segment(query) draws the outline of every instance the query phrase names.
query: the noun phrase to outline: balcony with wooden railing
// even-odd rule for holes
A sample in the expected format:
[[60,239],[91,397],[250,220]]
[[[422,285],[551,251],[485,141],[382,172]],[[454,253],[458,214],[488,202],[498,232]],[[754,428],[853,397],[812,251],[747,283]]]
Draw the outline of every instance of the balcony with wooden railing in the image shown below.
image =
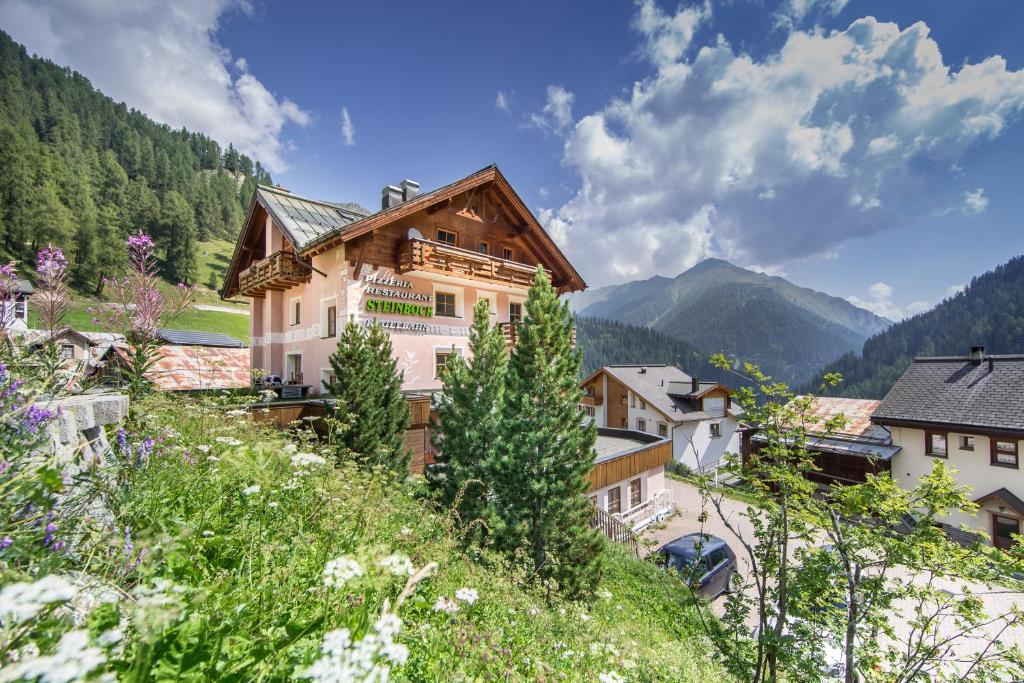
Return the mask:
[[255,262],[239,273],[239,291],[243,296],[263,297],[267,291],[280,291],[310,280],[312,270],[308,265],[301,263],[292,252],[278,251],[265,258]]
[[[504,335],[507,347],[510,349],[517,343],[519,335],[518,327],[520,323],[516,322],[504,322],[498,324]],[[575,347],[577,342],[576,326],[573,325],[570,338],[572,346]],[[601,405],[599,403],[594,405]]]
[[585,395],[581,397],[580,402],[583,406],[584,405],[596,407],[600,407],[603,403],[603,396],[596,394],[591,395]]
[[424,239],[409,239],[399,245],[398,260],[398,272],[403,274],[413,271],[442,274],[449,276],[481,281],[526,289],[532,285],[535,272],[535,267]]

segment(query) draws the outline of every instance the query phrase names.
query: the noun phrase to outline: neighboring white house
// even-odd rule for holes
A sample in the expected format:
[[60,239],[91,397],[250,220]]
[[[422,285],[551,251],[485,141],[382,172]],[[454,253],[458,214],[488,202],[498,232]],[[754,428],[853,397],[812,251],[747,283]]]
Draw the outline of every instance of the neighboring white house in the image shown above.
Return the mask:
[[16,331],[25,331],[28,325],[29,301],[35,290],[29,281],[22,279],[15,279],[11,298],[0,302],[0,319],[3,323],[0,328]]
[[1007,548],[1013,543],[1012,534],[1021,534],[1021,524],[1024,519],[1024,475],[1020,468],[1021,450],[1024,446],[1024,355],[986,355],[983,347],[972,347],[969,356],[954,357],[916,358],[872,414],[872,422],[890,428],[893,444],[902,447],[891,465],[891,477],[902,486],[912,489],[938,458],[957,472],[956,476],[960,483],[971,487],[973,500],[981,507],[976,515],[954,514],[944,520],[954,529],[963,525],[986,532],[996,546]]
[[600,368],[582,382],[584,394],[580,408],[595,421],[598,427],[633,430],[671,439],[673,446],[673,459],[693,469],[714,469],[725,453],[740,453],[739,408],[731,401],[728,388],[716,382],[703,382],[670,365],[611,365]]

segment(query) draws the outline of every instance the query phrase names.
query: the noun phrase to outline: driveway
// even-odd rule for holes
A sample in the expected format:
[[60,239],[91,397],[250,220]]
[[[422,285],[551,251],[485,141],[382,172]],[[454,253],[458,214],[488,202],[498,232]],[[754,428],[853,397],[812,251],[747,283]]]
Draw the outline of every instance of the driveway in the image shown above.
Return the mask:
[[[645,555],[666,542],[684,535],[701,531],[702,526],[698,519],[702,509],[702,501],[696,486],[666,477],[666,486],[673,494],[678,513],[661,527],[648,530],[641,534],[643,546],[640,553]],[[1024,610],[1024,593],[976,584],[948,579],[939,582],[940,587],[952,593],[960,593],[966,588],[982,600],[989,616],[1007,614],[1013,609]],[[745,582],[750,581],[750,567],[738,539],[725,525],[715,510],[709,506],[708,517],[703,526],[703,531],[724,539],[736,553],[739,571]],[[723,501],[723,510],[730,522],[749,540],[753,538],[753,528],[745,514],[748,508],[746,503],[727,497]],[[1024,647],[1024,627],[1018,627],[1002,634],[1000,641]],[[909,634],[907,621],[902,614],[894,614],[892,618],[898,638],[905,641]],[[981,643],[963,640],[957,649],[957,655],[965,655],[977,649]],[[711,610],[720,617],[724,610],[724,599],[720,597],[712,603]],[[756,624],[756,615],[749,614],[746,622],[752,629]],[[907,572],[898,569],[892,573],[902,578],[907,578]],[[950,623],[944,631],[948,632],[953,627]],[[754,589],[748,589],[748,593],[753,597]],[[909,614],[911,605],[904,606]]]

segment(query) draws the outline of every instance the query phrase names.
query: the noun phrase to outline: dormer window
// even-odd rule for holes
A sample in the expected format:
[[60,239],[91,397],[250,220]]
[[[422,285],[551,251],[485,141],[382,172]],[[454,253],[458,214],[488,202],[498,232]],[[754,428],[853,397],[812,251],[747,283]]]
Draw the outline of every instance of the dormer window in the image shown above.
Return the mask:
[[453,231],[442,229],[438,229],[437,234],[437,240],[439,243],[446,244],[450,246],[457,246],[457,234]]

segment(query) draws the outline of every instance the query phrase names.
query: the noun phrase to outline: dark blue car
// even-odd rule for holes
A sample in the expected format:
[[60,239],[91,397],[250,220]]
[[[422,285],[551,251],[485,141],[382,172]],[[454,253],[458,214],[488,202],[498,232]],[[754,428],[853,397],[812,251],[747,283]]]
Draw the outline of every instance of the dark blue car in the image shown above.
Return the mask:
[[712,600],[729,589],[732,576],[737,570],[736,555],[724,540],[709,534],[693,533],[676,539],[665,544],[656,551],[655,560],[666,569],[673,569],[679,572],[683,579],[690,584],[698,595],[707,600]]

